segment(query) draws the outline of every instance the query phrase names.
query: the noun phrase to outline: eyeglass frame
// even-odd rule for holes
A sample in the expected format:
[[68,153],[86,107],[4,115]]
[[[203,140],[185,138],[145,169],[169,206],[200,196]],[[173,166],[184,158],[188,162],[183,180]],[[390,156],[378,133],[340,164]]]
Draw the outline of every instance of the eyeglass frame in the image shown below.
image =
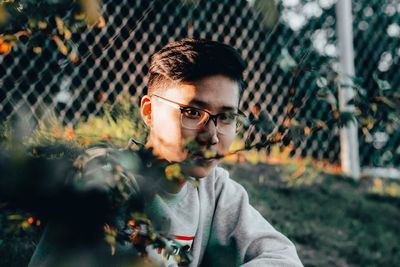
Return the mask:
[[[218,126],[217,121],[219,116],[225,113],[211,114],[208,110],[191,106],[189,105],[182,104],[171,100],[160,96],[153,93],[150,97],[154,96],[161,100],[172,107],[178,108],[181,112],[181,126],[187,129],[195,130],[202,129],[200,128],[190,128],[183,126],[182,119],[183,111],[188,108],[204,112],[209,115],[208,116],[207,121],[206,119],[203,125],[205,127],[210,120],[210,119],[214,122],[217,132],[223,135],[227,135],[226,133],[222,133],[218,131]],[[244,112],[238,109],[237,113],[233,113],[233,116],[246,118],[247,117]],[[236,134],[236,129],[235,132]]]

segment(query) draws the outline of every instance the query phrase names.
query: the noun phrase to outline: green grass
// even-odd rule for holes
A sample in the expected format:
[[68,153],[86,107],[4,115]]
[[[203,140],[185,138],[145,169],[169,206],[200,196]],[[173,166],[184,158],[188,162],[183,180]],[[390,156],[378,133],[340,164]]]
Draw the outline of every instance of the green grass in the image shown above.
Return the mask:
[[[318,179],[316,183],[307,185],[291,186],[281,178],[286,176],[286,169],[285,165],[275,166],[265,165],[225,165],[231,171],[231,176],[246,188],[250,196],[250,201],[270,223],[296,243],[299,255],[305,266],[400,266],[400,199],[395,197],[374,194],[370,193],[371,179],[363,179],[359,182],[344,176],[316,173],[323,179]],[[264,176],[264,180],[259,179],[260,174]]]

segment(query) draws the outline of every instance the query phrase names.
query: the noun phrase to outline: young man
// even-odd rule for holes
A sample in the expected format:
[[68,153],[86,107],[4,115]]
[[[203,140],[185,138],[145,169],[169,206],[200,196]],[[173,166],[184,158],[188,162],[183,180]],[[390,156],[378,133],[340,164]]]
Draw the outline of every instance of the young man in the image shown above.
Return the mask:
[[[249,203],[247,194],[242,186],[230,179],[227,171],[217,166],[219,156],[227,152],[236,134],[236,122],[241,113],[238,108],[242,85],[242,76],[244,69],[244,64],[240,56],[232,47],[214,41],[191,39],[184,39],[177,42],[170,43],[152,57],[149,70],[148,93],[141,99],[141,114],[150,131],[146,146],[160,159],[179,163],[183,173],[189,179],[197,178],[199,182],[197,187],[187,181],[177,182],[164,180],[154,197],[146,203],[145,212],[158,232],[166,236],[172,236],[193,254],[193,259],[189,266],[302,266],[293,244],[284,236],[272,227]],[[62,263],[66,266],[64,259],[77,259],[77,255],[92,263],[102,261],[100,255],[108,249],[91,249],[92,245],[67,246],[53,233],[52,227],[48,227],[47,232],[40,242],[30,262],[30,266],[51,266]],[[162,251],[153,249],[151,245],[146,248],[151,261],[162,266],[177,266],[174,257],[165,258]],[[195,144],[195,149],[187,149],[185,145],[189,141]]]
[[[244,266],[302,266],[294,246],[287,238],[277,231],[249,204],[247,193],[242,186],[230,179],[227,171],[217,166],[219,160],[206,155],[222,155],[227,152],[235,136],[237,119],[240,114],[238,107],[242,88],[242,76],[244,69],[244,63],[240,56],[232,47],[214,41],[191,39],[184,39],[180,41],[170,43],[153,56],[149,70],[148,93],[141,99],[141,114],[150,131],[147,145],[157,157],[172,162],[181,162],[183,173],[187,176],[199,179],[199,186],[195,187],[189,182],[178,183],[166,182],[164,187],[151,205],[147,208],[147,212],[160,231],[175,236],[178,241],[185,242],[191,249],[194,259],[190,266],[232,266],[244,264]],[[198,150],[189,152],[184,145],[187,140],[195,140]]]

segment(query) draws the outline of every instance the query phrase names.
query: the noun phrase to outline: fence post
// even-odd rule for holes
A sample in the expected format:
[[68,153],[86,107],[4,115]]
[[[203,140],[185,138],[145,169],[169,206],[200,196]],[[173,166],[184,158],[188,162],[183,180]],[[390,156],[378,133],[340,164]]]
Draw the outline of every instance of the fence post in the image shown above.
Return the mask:
[[[338,0],[336,7],[336,12],[337,34],[339,52],[340,68],[340,80],[343,85],[339,87],[339,106],[341,111],[354,111],[354,105],[349,105],[347,104],[350,99],[354,97],[354,90],[351,85],[353,80],[350,78],[355,76],[354,59],[352,16],[352,5],[351,0]],[[359,150],[358,131],[357,122],[354,121],[349,124],[340,130],[340,158],[343,171],[354,178],[358,179],[360,175]]]

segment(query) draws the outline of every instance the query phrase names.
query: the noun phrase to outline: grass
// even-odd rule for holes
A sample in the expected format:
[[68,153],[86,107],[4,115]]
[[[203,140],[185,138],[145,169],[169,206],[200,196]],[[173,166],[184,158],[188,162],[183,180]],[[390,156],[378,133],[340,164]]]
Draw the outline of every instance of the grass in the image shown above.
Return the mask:
[[[230,170],[231,176],[245,187],[249,194],[251,202],[269,222],[296,243],[299,255],[305,266],[400,266],[400,228],[398,224],[400,220],[400,197],[376,193],[376,179],[365,178],[360,181],[338,175],[317,173],[316,183],[311,183],[296,185],[289,183],[285,178],[289,166],[260,164],[256,165],[244,165],[226,164],[225,167]],[[379,182],[377,186],[385,186]],[[393,186],[393,181],[389,186]]]

